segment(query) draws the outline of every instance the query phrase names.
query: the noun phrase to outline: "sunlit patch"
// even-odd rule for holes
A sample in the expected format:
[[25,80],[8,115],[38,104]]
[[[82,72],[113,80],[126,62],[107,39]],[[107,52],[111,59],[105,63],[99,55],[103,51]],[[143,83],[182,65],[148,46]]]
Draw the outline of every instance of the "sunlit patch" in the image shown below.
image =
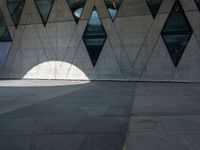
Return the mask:
[[79,80],[89,80],[89,78],[87,76],[81,69],[74,65],[67,62],[57,61],[47,61],[49,62],[44,62],[35,66],[28,71],[24,76],[23,78],[26,79],[62,79]]

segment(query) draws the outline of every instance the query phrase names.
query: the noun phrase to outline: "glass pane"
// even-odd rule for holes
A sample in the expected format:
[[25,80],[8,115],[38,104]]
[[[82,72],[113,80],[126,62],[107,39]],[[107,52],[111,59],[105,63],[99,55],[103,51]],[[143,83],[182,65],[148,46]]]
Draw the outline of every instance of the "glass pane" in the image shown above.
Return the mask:
[[186,48],[187,45],[190,39],[191,35],[192,34],[179,34],[177,35],[164,35],[163,37],[169,51],[171,57],[175,65],[176,66],[177,66],[181,58],[185,48]]
[[67,1],[69,5],[73,15],[75,19],[75,20],[77,24],[80,18],[84,7],[86,2],[86,0],[67,0]]
[[74,14],[76,18],[80,18],[81,16],[81,14],[83,10],[83,8],[78,8],[78,9],[74,11]]
[[116,16],[118,12],[118,10],[122,2],[122,0],[104,0],[105,3],[107,7],[109,13],[113,21],[114,21]]
[[15,27],[17,27],[20,20],[21,15],[25,2],[25,0],[7,0],[6,4],[7,4],[8,9],[14,23]]
[[94,8],[91,15],[89,20],[84,34],[83,37],[84,42],[90,57],[92,62],[93,66],[95,66],[97,62],[102,49],[104,45],[105,41],[107,37],[107,35],[105,31],[99,16],[98,13],[95,8]]
[[9,32],[4,19],[1,10],[0,13],[0,42],[11,41],[13,40],[11,38]]
[[199,10],[200,10],[200,0],[195,0],[195,1],[197,5]]
[[35,0],[35,2],[41,17],[44,25],[46,25],[50,12],[54,2],[54,0]]
[[155,18],[156,15],[159,9],[162,2],[162,0],[146,0],[147,3],[149,7],[153,17]]
[[167,23],[166,23],[164,28],[163,31],[164,34],[172,34],[170,33],[174,34],[174,32],[179,33],[191,33],[192,30],[190,25],[189,24],[189,23],[180,4],[178,1],[176,1],[174,6],[167,20]]
[[0,66],[4,66],[6,62],[9,51],[11,46],[11,42],[0,42]]
[[7,27],[1,11],[0,9],[0,65],[1,67],[5,65],[4,64],[6,63],[7,56],[11,45],[12,40],[10,36],[9,31]]
[[180,1],[176,1],[172,10],[163,29],[162,34],[163,39],[165,42],[167,48],[173,61],[175,66],[177,66],[187,45],[193,32],[189,23],[179,2]]

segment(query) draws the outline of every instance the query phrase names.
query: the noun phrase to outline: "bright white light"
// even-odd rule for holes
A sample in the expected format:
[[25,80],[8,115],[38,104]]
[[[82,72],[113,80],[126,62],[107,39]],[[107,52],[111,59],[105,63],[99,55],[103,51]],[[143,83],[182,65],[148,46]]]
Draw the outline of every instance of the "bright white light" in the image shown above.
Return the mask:
[[26,79],[62,79],[79,80],[89,80],[87,76],[81,69],[74,65],[67,62],[57,61],[47,61],[49,62],[44,62],[35,66],[28,71],[24,76],[23,78]]

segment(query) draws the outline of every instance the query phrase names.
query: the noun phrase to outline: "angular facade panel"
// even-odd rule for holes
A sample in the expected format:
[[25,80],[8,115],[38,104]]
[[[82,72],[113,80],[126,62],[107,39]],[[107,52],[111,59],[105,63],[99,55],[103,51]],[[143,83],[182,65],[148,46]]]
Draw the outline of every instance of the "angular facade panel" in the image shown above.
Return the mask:
[[[1,5],[5,21],[1,22],[0,30],[1,34],[0,51],[0,59],[1,63],[0,72],[0,78],[21,78],[44,79],[64,79],[87,80],[110,80],[153,81],[157,80],[162,81],[200,81],[200,72],[199,68],[200,64],[200,47],[198,41],[200,41],[200,24],[199,13],[195,4],[196,1],[199,7],[199,1],[195,0],[190,1],[184,0],[167,0],[163,1],[157,0],[93,0],[54,0],[54,5],[52,0],[37,0],[37,8],[34,2],[36,0],[4,0],[8,5]],[[16,29],[12,23],[13,15],[15,18],[15,22],[19,21]],[[13,42],[11,47],[11,40],[9,32],[11,33]],[[150,15],[150,8],[154,18]],[[48,26],[43,26],[48,22]],[[9,14],[12,9],[12,15]],[[40,23],[43,20],[44,25]],[[49,12],[51,17],[48,18]],[[119,16],[116,20],[116,15]],[[9,8],[6,6],[13,6]]]

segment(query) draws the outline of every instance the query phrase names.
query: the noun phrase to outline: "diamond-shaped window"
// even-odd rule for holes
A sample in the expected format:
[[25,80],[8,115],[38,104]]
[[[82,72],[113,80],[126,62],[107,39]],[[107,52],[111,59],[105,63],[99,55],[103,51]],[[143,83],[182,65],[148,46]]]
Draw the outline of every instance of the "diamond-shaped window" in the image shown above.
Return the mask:
[[51,11],[52,7],[54,3],[54,0],[35,0],[35,3],[39,12],[44,25],[45,26],[48,20],[49,15]]
[[104,0],[105,3],[107,7],[109,13],[113,21],[114,21],[117,15],[119,9],[122,2],[122,0]]
[[147,3],[151,12],[152,15],[155,19],[155,15],[156,16],[162,2],[162,0],[146,0]]
[[14,23],[15,27],[17,27],[20,20],[23,9],[25,2],[25,0],[7,0],[6,3],[7,6],[10,14]]
[[95,66],[97,62],[102,49],[107,38],[107,35],[104,29],[103,25],[96,9],[97,8],[94,8],[91,15],[89,20],[85,31],[83,36],[83,40],[87,49],[88,52],[92,62],[93,66]]
[[175,66],[177,67],[180,60],[189,41],[193,32],[191,27],[188,21],[186,15],[185,17],[184,11],[181,6],[180,2],[177,0],[174,5],[170,14],[164,27],[162,31],[162,36],[168,50]]
[[195,0],[195,1],[197,5],[199,10],[200,10],[200,0]]
[[67,1],[69,5],[73,15],[76,22],[77,23],[78,23],[83,11],[86,1],[87,0],[67,0]]
[[4,19],[2,13],[0,9],[0,65],[1,67],[5,65],[9,50],[11,46],[12,40],[9,32]]

